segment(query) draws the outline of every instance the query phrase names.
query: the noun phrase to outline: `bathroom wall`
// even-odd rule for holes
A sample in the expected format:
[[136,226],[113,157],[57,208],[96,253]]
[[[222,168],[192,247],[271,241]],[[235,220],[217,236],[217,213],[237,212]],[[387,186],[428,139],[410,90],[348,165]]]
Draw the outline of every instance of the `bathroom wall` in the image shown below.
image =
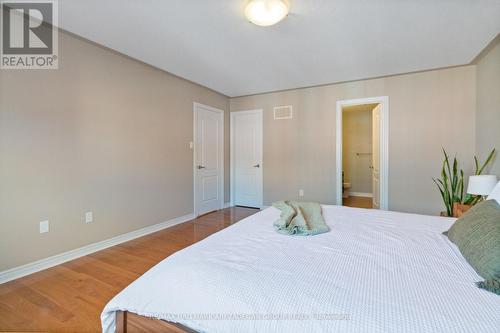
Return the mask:
[[345,178],[345,182],[351,183],[351,188],[346,191],[353,192],[352,195],[360,195],[361,193],[372,194],[372,173],[370,167],[372,164],[372,107],[366,107],[363,109],[353,109],[345,108],[343,111],[343,149],[342,153],[343,157],[343,169]]

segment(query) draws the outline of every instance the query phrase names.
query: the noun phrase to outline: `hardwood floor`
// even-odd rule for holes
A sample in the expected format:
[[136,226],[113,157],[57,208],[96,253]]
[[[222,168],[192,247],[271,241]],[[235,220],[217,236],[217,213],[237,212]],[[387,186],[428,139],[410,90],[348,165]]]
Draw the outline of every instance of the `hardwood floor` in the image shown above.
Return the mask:
[[[100,314],[106,303],[116,294],[150,268],[168,256],[258,211],[257,209],[233,207],[205,215],[193,220],[107,249],[22,278],[0,285],[0,332],[26,331],[33,332],[100,332]],[[163,322],[132,315],[128,318],[128,332],[179,332],[179,330]]]
[[351,196],[347,198],[343,198],[343,205],[345,206],[361,208],[373,208],[372,205],[372,198],[368,197],[357,197]]

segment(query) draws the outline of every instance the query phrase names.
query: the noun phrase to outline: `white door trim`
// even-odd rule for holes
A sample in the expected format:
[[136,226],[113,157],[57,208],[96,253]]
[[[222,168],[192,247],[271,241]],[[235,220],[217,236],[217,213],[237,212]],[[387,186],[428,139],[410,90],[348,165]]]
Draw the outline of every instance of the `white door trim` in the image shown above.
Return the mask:
[[[234,197],[235,189],[235,184],[234,180],[235,174],[235,163],[234,158],[235,154],[234,149],[234,144],[235,140],[234,135],[234,118],[236,114],[258,114],[260,117],[261,125],[262,127],[261,136],[263,136],[263,109],[254,109],[256,110],[236,111],[230,113],[230,200],[231,206],[235,205]],[[261,180],[261,185],[260,187],[262,192],[260,196],[261,200],[259,209],[263,207],[263,170],[264,166],[263,159],[263,138],[261,138],[260,161],[261,161],[260,166],[262,175]]]
[[221,153],[219,158],[220,168],[219,177],[220,175],[221,185],[219,189],[219,199],[220,197],[219,209],[224,209],[224,111],[220,109],[203,104],[202,103],[194,102],[193,105],[193,199],[194,217],[196,218],[198,215],[198,208],[196,205],[196,185],[197,179],[196,170],[196,157],[197,149],[196,145],[197,139],[196,135],[197,129],[197,109],[200,107],[220,114],[222,122],[222,125],[219,130],[219,142],[221,149]]
[[336,169],[335,173],[336,183],[336,196],[338,205],[342,205],[342,111],[343,107],[348,106],[364,104],[380,103],[381,107],[380,108],[380,209],[388,210],[388,177],[389,167],[388,158],[389,150],[388,146],[389,138],[389,109],[388,96],[382,96],[378,97],[375,97],[336,101]]

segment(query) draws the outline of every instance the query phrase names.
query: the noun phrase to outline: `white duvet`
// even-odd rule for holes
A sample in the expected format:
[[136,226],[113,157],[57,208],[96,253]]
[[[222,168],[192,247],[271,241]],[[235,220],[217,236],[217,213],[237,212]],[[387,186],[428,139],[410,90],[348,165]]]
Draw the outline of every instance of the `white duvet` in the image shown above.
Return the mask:
[[245,219],[165,259],[118,294],[107,304],[101,316],[103,332],[115,332],[115,311],[123,310],[176,322],[201,332],[416,332],[500,332],[500,296],[477,288],[474,283],[482,279],[466,261],[455,246],[441,232],[448,229],[455,219],[333,206],[322,206],[325,219],[331,230],[327,233],[306,237],[282,235],[273,230],[273,221],[279,217],[279,210],[269,208]]

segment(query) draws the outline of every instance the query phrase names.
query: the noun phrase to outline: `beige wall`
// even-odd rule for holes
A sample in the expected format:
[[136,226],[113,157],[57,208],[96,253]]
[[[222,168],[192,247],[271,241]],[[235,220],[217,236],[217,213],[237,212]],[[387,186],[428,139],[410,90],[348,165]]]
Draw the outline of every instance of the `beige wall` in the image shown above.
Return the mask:
[[[454,68],[309,88],[235,98],[230,100],[231,112],[260,108],[264,109],[264,200],[266,205],[283,198],[297,198],[299,189],[305,189],[304,200],[315,200],[325,203],[335,203],[335,107],[338,100],[380,96],[389,96],[389,206],[391,210],[432,214],[438,214],[442,209],[441,199],[432,181],[432,177],[439,176],[442,158],[441,147],[445,147],[451,154],[455,153],[464,163],[466,171],[470,171],[474,148],[474,123],[476,103],[475,66],[465,66]],[[272,107],[291,104],[294,108],[294,119],[289,121],[275,121],[272,117]]]
[[[0,71],[0,270],[6,269],[193,212],[193,153],[189,146],[193,133],[193,101],[199,102],[225,110],[226,198],[229,199],[229,136],[228,97],[76,38],[61,32],[60,39],[60,70]],[[39,221],[50,219],[50,233],[39,234]],[[94,212],[94,223],[84,224],[84,213],[87,209]]]
[[[442,146],[463,160],[466,171],[471,171],[472,156],[476,150],[482,158],[493,145],[500,149],[499,122],[499,46],[479,60],[477,66],[469,66],[229,99],[223,95],[61,32],[60,41],[60,69],[53,71],[0,71],[0,271],[193,212],[192,153],[188,146],[193,134],[192,103],[196,101],[226,110],[235,111],[264,108],[264,193],[265,205],[284,198],[297,198],[299,189],[304,189],[306,199],[335,204],[335,104],[337,100],[389,95],[389,206],[391,210],[436,214],[442,209],[441,199],[430,178],[439,176]],[[229,200],[229,116],[225,113],[225,198]],[[272,106],[294,105],[294,120],[273,121]],[[38,221],[50,219],[51,231],[41,236],[38,232]],[[93,210],[95,222],[83,224],[83,213]],[[499,159],[491,171],[500,175]]]
[[351,187],[348,192],[372,193],[372,172],[370,168],[372,164],[372,110],[351,110],[344,108],[342,117],[343,121],[343,128],[342,133],[343,141],[342,158],[345,181],[350,183]]
[[476,66],[477,80],[477,103],[476,126],[476,151],[481,161],[484,161],[491,149],[496,148],[498,152],[493,163],[487,172],[496,175],[500,178],[500,38],[496,38],[491,47],[479,59]]

